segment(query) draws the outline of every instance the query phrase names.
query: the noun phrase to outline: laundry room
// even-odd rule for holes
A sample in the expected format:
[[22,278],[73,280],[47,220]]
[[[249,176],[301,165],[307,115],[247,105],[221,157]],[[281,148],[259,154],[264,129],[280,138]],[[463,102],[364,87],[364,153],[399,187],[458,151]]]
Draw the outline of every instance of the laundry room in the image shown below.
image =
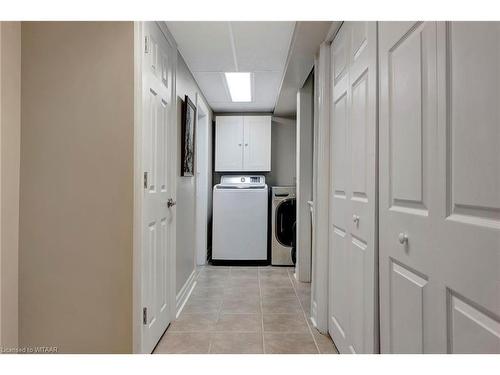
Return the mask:
[[[293,266],[292,251],[292,244],[296,218],[295,206],[296,208],[296,120],[292,118],[280,117],[275,117],[269,114],[254,114],[250,113],[230,114],[219,113],[215,115],[215,125],[213,133],[215,138],[214,146],[213,194],[214,204],[219,201],[214,199],[221,187],[228,191],[226,184],[236,183],[238,187],[242,187],[242,178],[250,181],[254,180],[266,187],[265,209],[254,218],[260,226],[256,233],[252,233],[248,225],[248,217],[241,229],[252,238],[260,236],[267,242],[261,244],[261,255],[255,264],[265,265],[270,264],[277,266]],[[266,159],[261,170],[256,167],[231,167],[227,168],[222,164],[228,150],[229,140],[224,139],[224,121],[231,121],[234,115],[238,119],[243,117],[243,127],[256,124],[248,120],[257,119],[263,119],[266,129],[261,134],[255,133],[252,141],[258,143],[260,147],[264,146],[261,153]],[[211,237],[208,258],[211,263],[241,265],[253,265],[252,259],[256,256],[245,252],[232,255],[226,255],[227,259],[220,258],[214,240],[219,236],[224,244],[228,242],[228,234],[213,233],[217,226],[228,227],[220,221],[225,219],[215,216],[219,212],[214,205],[212,220]],[[247,211],[236,203],[228,206],[224,211],[234,209],[237,215],[243,214],[249,216],[256,213],[255,206],[249,206]],[[242,147],[250,147],[247,140],[242,139]],[[239,250],[238,245],[229,245],[235,251]],[[278,250],[277,243],[284,244],[284,248]],[[240,240],[236,243],[241,245],[241,236],[237,235]],[[281,233],[276,233],[276,229],[280,229]],[[232,162],[236,159],[229,157]],[[285,237],[278,239],[279,235]]]

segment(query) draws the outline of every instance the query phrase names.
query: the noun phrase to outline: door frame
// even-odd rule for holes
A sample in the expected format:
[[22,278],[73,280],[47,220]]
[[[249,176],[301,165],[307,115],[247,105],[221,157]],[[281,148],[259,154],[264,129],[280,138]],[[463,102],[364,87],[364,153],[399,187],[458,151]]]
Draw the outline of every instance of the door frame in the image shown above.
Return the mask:
[[[134,143],[133,218],[133,273],[132,326],[133,330],[132,353],[144,353],[142,342],[142,266],[141,262],[143,242],[142,237],[143,205],[142,129],[143,110],[142,99],[142,72],[144,60],[143,55],[144,44],[143,27],[146,22],[134,22]],[[170,135],[168,144],[169,175],[169,188],[173,193],[172,199],[176,200],[177,152],[177,112],[174,108],[169,115],[169,122],[175,125],[170,127]],[[176,312],[176,301],[175,284],[176,276],[175,269],[176,221],[174,217],[170,233],[170,244],[169,248],[170,270],[169,280],[170,286],[170,315],[174,320]],[[172,100],[176,100],[177,46],[174,39],[169,32],[164,22],[155,22],[161,30],[167,41],[175,52],[172,57],[172,68],[173,72],[172,83]]]
[[[196,125],[197,129],[204,128],[205,139],[199,136],[203,133],[197,130],[195,140],[195,169],[196,173],[195,184],[195,229],[196,237],[195,241],[196,253],[196,262],[195,266],[205,265],[207,261],[208,241],[208,219],[209,183],[209,162],[211,158],[209,154],[210,149],[209,145],[210,125],[210,121],[209,110],[200,94],[196,93],[196,100],[197,112]],[[206,184],[205,191],[200,191],[201,187],[200,170],[206,174]],[[200,148],[206,151],[205,157],[200,157]],[[205,225],[205,230],[199,230],[201,225]],[[198,120],[202,118],[202,123]]]
[[329,232],[329,225],[330,221],[329,214],[330,162],[330,45],[331,41],[325,41],[320,46],[319,54],[315,66],[317,81],[315,88],[315,105],[317,109],[317,126],[315,130],[315,162],[316,170],[314,196],[314,207],[313,211],[314,219],[313,247],[311,316],[314,326],[322,333],[328,333],[328,312]]

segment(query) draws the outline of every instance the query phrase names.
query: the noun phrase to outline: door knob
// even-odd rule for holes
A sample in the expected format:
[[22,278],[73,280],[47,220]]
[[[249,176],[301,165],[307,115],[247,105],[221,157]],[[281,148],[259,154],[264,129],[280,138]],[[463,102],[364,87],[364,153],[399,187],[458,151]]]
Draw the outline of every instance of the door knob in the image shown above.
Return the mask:
[[175,201],[171,198],[170,197],[167,201],[167,207],[170,208],[176,205],[176,201]]
[[353,222],[357,224],[359,224],[360,217],[357,215],[353,215]]
[[408,242],[408,237],[407,233],[402,233],[404,232],[400,233],[398,237],[400,244],[407,244]]

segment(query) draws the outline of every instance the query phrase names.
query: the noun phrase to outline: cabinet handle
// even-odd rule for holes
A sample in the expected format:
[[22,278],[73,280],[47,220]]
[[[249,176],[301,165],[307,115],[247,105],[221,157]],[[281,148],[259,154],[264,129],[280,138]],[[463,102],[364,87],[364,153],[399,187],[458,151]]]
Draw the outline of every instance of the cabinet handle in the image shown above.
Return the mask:
[[240,143],[237,145],[241,147],[243,145]]
[[245,147],[249,146],[248,145],[248,143],[245,143]]

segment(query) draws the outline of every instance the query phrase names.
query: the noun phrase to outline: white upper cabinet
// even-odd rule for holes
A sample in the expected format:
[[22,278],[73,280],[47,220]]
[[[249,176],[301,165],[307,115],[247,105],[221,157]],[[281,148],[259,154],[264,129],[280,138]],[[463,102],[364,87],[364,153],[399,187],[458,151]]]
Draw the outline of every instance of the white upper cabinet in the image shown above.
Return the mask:
[[271,116],[218,116],[216,120],[216,152],[215,171],[245,171],[254,172],[271,170]]
[[243,127],[243,116],[218,116],[216,119],[216,155],[215,159],[216,171],[239,171],[243,170],[243,138],[244,134]]
[[271,116],[244,116],[244,137],[243,160],[243,171],[271,171]]

